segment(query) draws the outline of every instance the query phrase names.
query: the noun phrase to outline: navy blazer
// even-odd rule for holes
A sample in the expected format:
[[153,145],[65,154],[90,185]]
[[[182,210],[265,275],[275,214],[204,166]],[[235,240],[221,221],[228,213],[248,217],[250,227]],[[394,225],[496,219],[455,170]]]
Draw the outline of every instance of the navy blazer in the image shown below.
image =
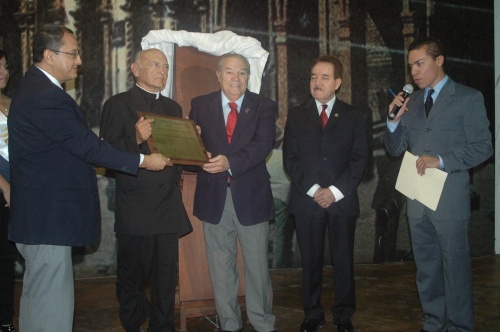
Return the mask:
[[73,246],[90,246],[96,244],[100,233],[100,205],[94,164],[132,174],[137,173],[140,158],[138,153],[123,152],[100,140],[87,125],[75,100],[63,90],[51,82],[47,76],[36,66],[32,66],[21,80],[12,100],[8,121],[9,137],[9,150],[11,177],[11,197],[9,239],[14,242],[34,245],[39,244]]
[[311,215],[321,213],[322,209],[307,193],[313,185],[317,184],[324,188],[332,185],[339,189],[344,196],[341,200],[330,205],[327,209],[330,214],[346,216],[354,216],[359,214],[360,209],[357,188],[363,173],[368,151],[363,113],[358,109],[342,101],[337,98],[326,126],[322,128],[315,100],[311,98],[305,103],[290,110],[288,114],[283,143],[283,156],[285,169],[292,180],[291,196],[289,206],[290,213]]
[[266,167],[265,160],[271,151],[275,141],[276,132],[275,123],[277,112],[277,103],[269,99],[246,90],[231,143],[228,143],[222,107],[221,90],[210,94],[194,98],[191,103],[190,118],[196,122],[201,128],[201,137],[207,151],[211,152],[213,157],[224,154],[228,159],[232,175],[228,171],[216,174],[212,174],[202,171],[198,173],[193,212],[201,220],[213,224],[218,224],[222,216],[227,192],[227,179],[231,176],[231,191],[235,210],[240,223],[244,226],[258,224],[274,218],[274,206],[270,183],[270,177]]
[[[188,217],[183,205],[180,187],[181,166],[172,166],[159,171],[139,170],[137,175],[116,172],[116,204],[115,231],[122,234],[137,235],[151,235],[169,233],[186,234],[192,230]],[[146,141],[137,145],[135,124],[138,119],[138,111],[157,113],[157,114],[176,117],[182,117],[182,110],[179,104],[168,98],[160,95],[158,102],[161,107],[157,107],[152,110],[143,96],[140,88],[135,85],[130,90],[113,96],[104,104],[101,119],[100,136],[114,146],[127,151],[151,154]]]
[[[468,170],[488,159],[493,153],[490,130],[483,97],[478,90],[456,83],[450,77],[443,87],[434,103],[428,118],[424,110],[424,89],[417,91],[411,95],[407,107],[409,111],[404,114],[396,130],[392,133],[386,128],[384,141],[389,153],[395,156],[400,155],[408,150],[415,155],[440,155],[443,160],[445,171],[448,175],[436,211],[428,210],[436,219],[447,220],[461,220],[468,219],[470,215],[470,182]],[[416,200],[407,199],[407,215],[412,218],[421,218],[424,213],[424,205]]]

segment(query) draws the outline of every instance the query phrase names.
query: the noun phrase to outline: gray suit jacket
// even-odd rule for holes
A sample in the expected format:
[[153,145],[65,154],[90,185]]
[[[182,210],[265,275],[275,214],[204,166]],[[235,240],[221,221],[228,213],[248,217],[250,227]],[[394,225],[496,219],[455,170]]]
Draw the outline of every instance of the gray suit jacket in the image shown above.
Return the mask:
[[[448,173],[442,195],[436,211],[429,210],[435,219],[448,220],[468,219],[470,214],[469,189],[469,175],[468,170],[487,160],[492,154],[491,136],[482,94],[476,90],[454,82],[450,77],[435,101],[428,118],[426,118],[424,108],[424,90],[419,90],[411,96],[407,106],[409,111],[404,114],[398,127],[392,134],[387,128],[384,141],[389,153],[394,156],[400,155],[407,150],[415,155],[440,155],[444,164],[444,171]],[[407,213],[410,218],[421,218],[424,212],[424,205],[415,200],[408,199]]]

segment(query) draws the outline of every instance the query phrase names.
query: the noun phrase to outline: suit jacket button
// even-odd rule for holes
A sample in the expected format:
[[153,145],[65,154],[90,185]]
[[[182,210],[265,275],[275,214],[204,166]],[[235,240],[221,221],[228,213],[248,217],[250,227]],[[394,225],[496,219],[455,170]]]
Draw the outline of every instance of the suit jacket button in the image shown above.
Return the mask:
[[427,129],[426,127],[425,132],[429,132],[433,129],[428,128]]
[[321,160],[326,161],[328,159],[325,157],[321,157]]
[[432,151],[428,149],[424,149],[425,154],[426,153],[430,153]]

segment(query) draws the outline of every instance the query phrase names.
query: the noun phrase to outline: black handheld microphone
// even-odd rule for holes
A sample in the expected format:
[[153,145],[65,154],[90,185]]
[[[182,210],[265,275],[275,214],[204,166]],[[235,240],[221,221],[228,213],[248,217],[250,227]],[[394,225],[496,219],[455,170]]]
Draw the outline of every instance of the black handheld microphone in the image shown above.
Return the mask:
[[[413,86],[410,84],[408,84],[404,86],[402,90],[403,104],[406,99],[413,91]],[[401,107],[402,106],[395,105],[389,114],[388,117],[390,120],[394,120]]]

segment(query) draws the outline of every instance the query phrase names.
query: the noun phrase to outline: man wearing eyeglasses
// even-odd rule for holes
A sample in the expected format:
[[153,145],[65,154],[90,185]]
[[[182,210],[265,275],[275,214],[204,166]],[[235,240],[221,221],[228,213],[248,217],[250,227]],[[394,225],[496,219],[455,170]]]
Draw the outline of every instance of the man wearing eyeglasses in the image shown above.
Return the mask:
[[71,250],[73,246],[84,247],[96,245],[100,232],[99,198],[94,164],[129,174],[137,174],[139,167],[157,171],[173,165],[170,160],[159,154],[149,155],[122,151],[99,139],[87,125],[77,104],[63,89],[61,84],[75,78],[79,67],[82,63],[79,53],[77,41],[71,30],[63,26],[51,24],[42,26],[33,37],[33,56],[34,64],[20,81],[18,88],[12,99],[9,117],[9,150],[11,173],[11,202],[9,232],[9,239],[15,243],[26,263],[21,301],[19,323],[20,331],[71,331],[73,327],[74,292]]
[[[120,320],[126,331],[138,331],[145,319],[149,317],[149,331],[175,331],[174,319],[175,295],[177,280],[178,238],[192,229],[183,205],[179,183],[182,170],[180,166],[173,166],[157,172],[141,170],[135,175],[116,173],[116,196],[115,229],[117,241],[117,295],[120,306],[119,311]],[[166,116],[182,117],[182,110],[179,104],[171,99],[161,95],[160,91],[164,88],[168,75],[168,64],[166,56],[159,50],[151,49],[138,52],[131,67],[136,83],[130,90],[111,97],[103,106],[100,131],[100,136],[116,147],[132,152],[148,154],[150,151],[146,140],[150,137],[152,129],[152,120],[142,118],[137,122],[139,111],[153,113]],[[151,287],[151,303],[143,290],[148,283]]]

